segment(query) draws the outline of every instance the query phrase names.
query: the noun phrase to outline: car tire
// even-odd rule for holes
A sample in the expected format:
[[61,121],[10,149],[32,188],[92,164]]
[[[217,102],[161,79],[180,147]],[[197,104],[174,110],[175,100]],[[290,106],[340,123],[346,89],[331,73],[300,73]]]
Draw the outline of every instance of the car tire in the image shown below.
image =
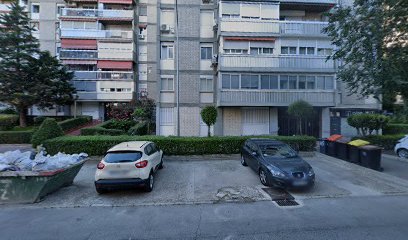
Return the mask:
[[99,194],[103,194],[107,192],[107,190],[105,189],[96,187],[96,192]]
[[144,190],[147,192],[151,192],[153,190],[154,186],[154,176],[152,172],[149,175],[148,179],[145,181],[145,185]]
[[163,164],[163,156],[162,154],[161,160],[159,164],[158,169],[163,169],[164,165]]
[[242,154],[241,156],[241,164],[244,166],[248,166]]
[[401,158],[408,158],[408,150],[403,148],[401,150],[400,148],[397,152],[398,156]]
[[268,181],[266,172],[262,169],[260,169],[259,172],[259,178],[261,182],[264,186],[268,186]]

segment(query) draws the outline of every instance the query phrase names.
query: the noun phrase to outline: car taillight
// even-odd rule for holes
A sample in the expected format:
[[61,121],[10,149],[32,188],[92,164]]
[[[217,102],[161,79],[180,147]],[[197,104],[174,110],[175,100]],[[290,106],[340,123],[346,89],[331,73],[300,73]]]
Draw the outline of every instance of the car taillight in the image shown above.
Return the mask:
[[148,165],[148,161],[146,160],[142,160],[144,161],[141,161],[135,164],[136,167],[139,168],[143,168],[147,166]]
[[97,166],[97,168],[101,170],[102,169],[106,166],[101,162],[99,162]]

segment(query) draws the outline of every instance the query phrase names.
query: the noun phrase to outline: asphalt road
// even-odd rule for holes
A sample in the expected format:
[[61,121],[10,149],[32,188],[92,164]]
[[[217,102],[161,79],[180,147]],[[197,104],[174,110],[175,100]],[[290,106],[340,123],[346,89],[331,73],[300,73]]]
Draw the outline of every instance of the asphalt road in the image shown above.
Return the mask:
[[408,160],[399,158],[399,157],[386,154],[385,153],[382,157],[382,166],[384,170],[384,173],[408,180]]
[[383,196],[379,197],[366,197],[311,199],[304,199],[302,207],[292,208],[277,207],[272,201],[264,201],[252,203],[230,203],[187,205],[121,207],[49,208],[5,208],[0,210],[1,239],[96,239],[303,239],[395,239],[407,239],[408,233],[408,209],[406,208],[407,196]]

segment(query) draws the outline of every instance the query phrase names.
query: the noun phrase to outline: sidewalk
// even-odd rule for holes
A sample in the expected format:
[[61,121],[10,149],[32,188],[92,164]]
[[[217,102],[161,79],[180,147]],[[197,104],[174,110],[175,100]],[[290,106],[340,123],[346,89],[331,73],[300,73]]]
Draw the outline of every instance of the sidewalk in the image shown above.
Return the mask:
[[92,127],[101,123],[101,121],[99,120],[93,120],[93,121],[87,124],[81,126],[66,133],[66,135],[77,136],[81,135],[80,134],[80,130],[83,128],[90,127]]

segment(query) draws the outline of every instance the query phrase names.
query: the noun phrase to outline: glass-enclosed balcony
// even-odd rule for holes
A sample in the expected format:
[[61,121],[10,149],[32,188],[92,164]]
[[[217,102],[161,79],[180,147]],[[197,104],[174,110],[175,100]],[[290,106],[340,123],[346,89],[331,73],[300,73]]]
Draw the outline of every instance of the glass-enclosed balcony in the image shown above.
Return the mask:
[[102,39],[106,38],[111,39],[132,39],[133,33],[132,31],[110,30],[106,30],[84,29],[61,29],[61,38],[98,38]]
[[94,50],[61,50],[59,55],[60,57],[60,59],[97,59],[98,57],[98,51]]
[[108,71],[75,71],[74,74],[74,79],[77,80],[133,80],[134,76],[134,73],[132,72],[109,71]]
[[62,11],[61,16],[65,17],[86,18],[93,18],[97,17],[104,18],[113,18],[118,19],[127,18],[132,19],[133,17],[133,12],[132,10],[110,9],[91,9],[69,8],[63,8]]

